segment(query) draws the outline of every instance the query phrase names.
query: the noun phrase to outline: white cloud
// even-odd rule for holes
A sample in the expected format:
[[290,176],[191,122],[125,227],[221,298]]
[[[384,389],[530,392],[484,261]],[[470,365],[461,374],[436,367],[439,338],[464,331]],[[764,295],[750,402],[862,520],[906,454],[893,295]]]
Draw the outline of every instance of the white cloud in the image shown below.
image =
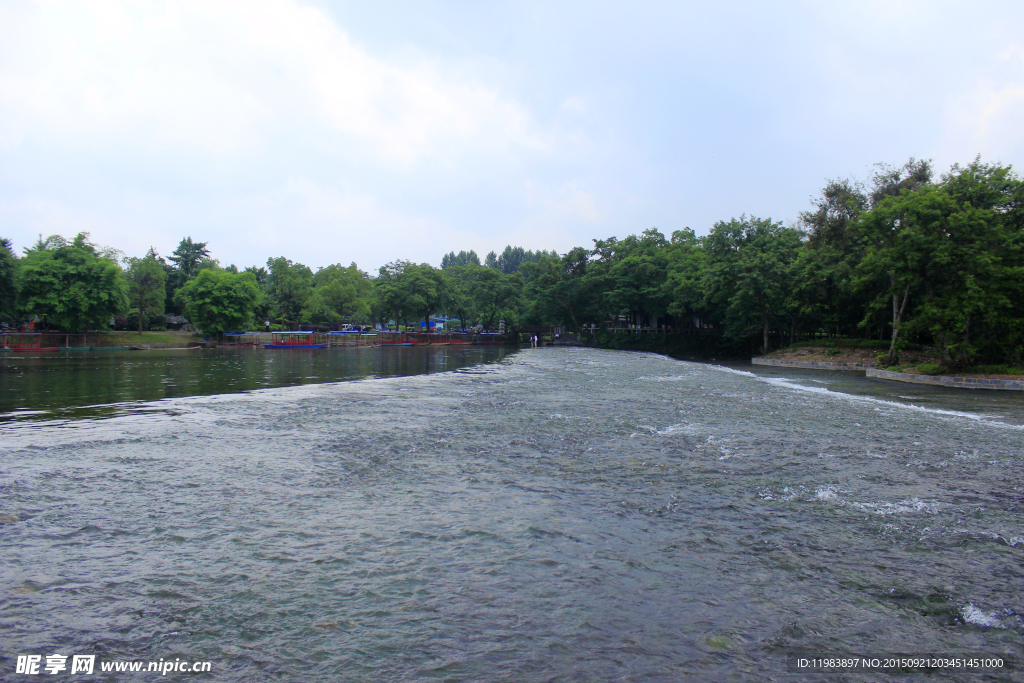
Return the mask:
[[28,137],[59,139],[61,144],[88,148],[113,144],[164,152],[184,147],[215,156],[255,152],[272,141],[328,147],[391,167],[408,168],[431,156],[444,163],[464,151],[503,152],[516,147],[543,148],[547,142],[531,131],[530,115],[489,86],[446,78],[443,66],[435,63],[390,64],[364,51],[321,10],[290,0],[200,1],[156,2],[98,0],[87,4],[55,1],[4,11],[0,40],[14,46],[0,63],[0,145],[13,146]]
[[954,162],[964,163],[980,153],[986,162],[1010,162],[1024,151],[1024,128],[1019,124],[1024,118],[1024,45],[1008,49],[971,88],[964,90],[946,100],[943,135],[937,142],[934,153],[939,157],[941,166]]

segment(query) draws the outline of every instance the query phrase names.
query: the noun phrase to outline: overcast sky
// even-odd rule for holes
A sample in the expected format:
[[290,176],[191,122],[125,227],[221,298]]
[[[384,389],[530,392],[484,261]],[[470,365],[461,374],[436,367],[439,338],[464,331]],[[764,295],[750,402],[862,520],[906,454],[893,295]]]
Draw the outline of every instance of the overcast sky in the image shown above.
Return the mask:
[[932,159],[940,171],[975,158],[1024,167],[1024,2],[671,2],[436,2],[249,0],[42,2],[0,1],[0,236],[11,238],[19,254],[41,234],[90,232],[94,242],[140,256],[150,245],[166,256],[185,235],[207,243],[220,262],[251,266],[280,254],[314,268],[353,261],[369,271],[398,258],[435,264],[450,250],[500,251],[506,244],[563,252],[597,238],[688,227],[703,235],[718,221],[745,213],[792,222],[829,177],[869,178],[875,161],[902,164],[909,156]]

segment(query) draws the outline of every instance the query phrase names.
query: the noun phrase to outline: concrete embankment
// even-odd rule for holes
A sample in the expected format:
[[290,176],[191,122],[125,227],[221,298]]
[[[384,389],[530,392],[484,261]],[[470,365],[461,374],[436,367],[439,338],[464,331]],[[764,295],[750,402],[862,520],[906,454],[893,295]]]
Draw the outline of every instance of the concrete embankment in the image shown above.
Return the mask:
[[876,369],[867,369],[866,376],[909,383],[958,388],[1024,391],[1024,380],[1003,379],[979,377],[949,376],[935,376],[905,373]]
[[757,358],[751,358],[752,365],[794,368],[830,370],[867,370],[875,367],[875,364],[870,364],[854,362],[840,362],[806,361],[773,359]]

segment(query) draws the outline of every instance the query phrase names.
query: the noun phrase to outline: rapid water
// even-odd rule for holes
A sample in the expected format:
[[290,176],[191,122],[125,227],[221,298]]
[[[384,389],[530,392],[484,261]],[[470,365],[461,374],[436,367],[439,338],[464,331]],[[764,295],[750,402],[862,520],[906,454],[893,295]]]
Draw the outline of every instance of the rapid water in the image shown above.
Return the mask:
[[[435,374],[266,389],[245,393],[165,399],[140,412],[105,418],[0,423],[0,512],[22,520],[0,526],[0,678],[14,678],[14,654],[93,653],[102,659],[213,661],[214,676],[176,674],[194,680],[469,681],[890,680],[887,674],[824,676],[787,672],[786,654],[797,649],[836,654],[1009,654],[1021,663],[1024,605],[1023,428],[1002,413],[1020,414],[1019,397],[1000,398],[1002,411],[969,409],[979,394],[945,394],[968,408],[815,387],[811,375],[759,374],[650,355],[579,349],[524,350],[489,364]],[[1019,672],[991,675],[936,673],[893,676],[891,680],[1021,680]]]

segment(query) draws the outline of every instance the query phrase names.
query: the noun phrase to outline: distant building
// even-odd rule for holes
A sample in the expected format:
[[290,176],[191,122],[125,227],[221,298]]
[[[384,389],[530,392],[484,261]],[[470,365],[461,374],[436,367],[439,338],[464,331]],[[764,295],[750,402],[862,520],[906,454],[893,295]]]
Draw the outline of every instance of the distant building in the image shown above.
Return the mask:
[[189,322],[186,317],[168,314],[169,315],[165,315],[165,322],[167,329],[182,331],[190,331],[191,329]]

